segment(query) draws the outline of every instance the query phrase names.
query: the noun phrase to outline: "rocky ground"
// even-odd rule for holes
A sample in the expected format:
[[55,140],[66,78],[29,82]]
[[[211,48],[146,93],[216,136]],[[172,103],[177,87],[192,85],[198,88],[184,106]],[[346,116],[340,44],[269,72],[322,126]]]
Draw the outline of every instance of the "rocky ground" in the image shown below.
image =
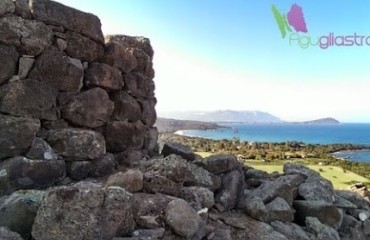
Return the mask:
[[0,239],[34,239],[38,240],[69,239],[147,240],[156,239],[235,239],[266,240],[270,239],[293,240],[337,240],[341,239],[362,240],[370,239],[370,203],[361,194],[368,193],[363,185],[354,185],[354,191],[335,191],[331,183],[303,165],[289,164],[284,165],[284,174],[271,174],[243,166],[233,155],[217,155],[202,159],[185,146],[170,141],[163,146],[162,155],[140,161],[135,168],[123,169],[106,178],[87,179],[43,190],[19,190],[0,198]]

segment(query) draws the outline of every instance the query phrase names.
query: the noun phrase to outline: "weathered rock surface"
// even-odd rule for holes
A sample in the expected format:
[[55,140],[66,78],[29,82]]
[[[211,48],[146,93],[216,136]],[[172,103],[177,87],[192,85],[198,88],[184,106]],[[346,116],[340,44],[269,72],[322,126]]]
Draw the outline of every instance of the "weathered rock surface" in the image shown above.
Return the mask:
[[305,201],[297,200],[299,201],[294,201],[293,206],[296,211],[295,220],[300,224],[304,225],[307,217],[314,217],[320,220],[322,223],[332,227],[339,225],[342,217],[338,209],[330,203],[321,201]]
[[48,24],[53,25],[60,26],[68,30],[75,31],[87,36],[96,41],[102,43],[104,42],[104,38],[101,29],[101,24],[99,18],[91,14],[80,11],[63,5],[59,3],[53,1],[43,0],[32,0],[30,4],[31,9],[33,17],[37,20],[42,21]]
[[5,194],[9,194],[17,190],[22,189],[36,189],[45,188],[51,186],[60,181],[65,177],[65,162],[62,160],[31,160],[24,157],[15,157],[6,160],[0,163],[0,196]]
[[294,214],[288,203],[283,199],[279,197],[278,197],[266,205],[267,211],[268,209],[269,217],[270,221],[275,221],[275,220],[283,222],[292,222],[294,219]]
[[15,6],[12,0],[4,0],[0,2],[0,16],[6,13],[13,13],[15,10]]
[[0,59],[0,66],[2,66],[0,70],[0,85],[2,84],[11,78],[15,73],[17,67],[16,65],[19,55],[17,51],[12,47],[0,44],[0,56],[2,56]]
[[114,94],[113,98],[114,104],[114,109],[113,116],[115,120],[121,121],[125,121],[134,122],[141,119],[141,109],[139,104],[131,95],[126,92],[120,92],[115,94]]
[[[39,207],[42,199],[44,195],[44,191],[32,190],[21,190],[23,191],[18,191],[8,196],[0,197],[0,226],[6,227],[11,230],[20,234],[26,239],[30,235],[36,214]],[[5,236],[0,235],[0,239],[4,239]]]
[[162,151],[162,155],[165,157],[169,155],[174,154],[178,155],[187,160],[191,161],[195,160],[195,155],[194,153],[189,146],[184,145],[176,142],[166,142],[163,147]]
[[331,182],[321,177],[310,176],[307,179],[304,183],[299,186],[299,195],[303,197],[305,200],[312,201],[320,201],[333,202],[335,198],[334,195],[334,190],[333,186]]
[[213,192],[217,190],[221,187],[221,177],[218,176],[209,172],[203,168],[191,163],[187,163],[187,168],[185,174],[185,180],[184,185],[189,186],[198,186],[207,188]]
[[117,186],[125,189],[130,192],[137,192],[142,190],[143,188],[143,173],[139,170],[135,170],[131,169],[124,172],[119,172],[115,174],[110,176],[107,181],[107,186]]
[[49,84],[57,89],[61,91],[74,92],[74,93],[79,92],[83,85],[83,79],[84,73],[82,65],[79,60],[74,60],[68,57],[63,53],[54,48],[49,48],[42,53],[37,59],[34,65],[34,67],[30,74],[30,78],[38,80]]
[[31,57],[20,57],[19,61],[18,76],[20,79],[24,79],[27,78],[28,75],[33,66],[34,62],[35,62],[35,58]]
[[225,210],[230,210],[236,207],[237,204],[242,192],[244,185],[244,177],[241,172],[242,171],[234,170],[227,173],[222,177],[222,181],[221,188],[217,191],[215,195],[216,201],[217,202],[221,204]]
[[148,55],[153,58],[154,52],[151,46],[150,41],[148,38],[142,37],[135,37],[124,35],[109,35],[105,37],[105,41],[108,43],[112,42],[116,42],[125,46],[125,47],[132,48],[138,48],[142,50]]
[[269,212],[266,207],[261,198],[257,196],[249,196],[245,201],[245,211],[247,215],[255,219],[260,221],[265,222],[269,221]]
[[83,92],[73,97],[69,104],[64,107],[62,113],[64,118],[68,120],[72,123],[78,126],[93,128],[99,127],[105,125],[108,121],[114,107],[113,102],[109,98],[107,92],[100,88],[94,88],[84,92]]
[[307,232],[306,232],[301,228],[297,225],[293,223],[291,224],[284,223],[279,221],[275,221],[271,222],[271,224],[272,228],[273,227],[275,231],[279,232],[285,236],[290,240],[311,240],[311,239]]
[[54,152],[50,145],[42,139],[37,137],[33,139],[29,150],[28,151],[25,156],[28,158],[33,159],[55,160],[59,159],[58,158],[58,157]]
[[19,80],[10,82],[0,87],[0,112],[10,114],[16,116],[30,117],[48,120],[56,120],[58,117],[56,106],[56,90],[44,83],[36,80],[26,79],[28,80]]
[[53,147],[57,154],[70,160],[90,160],[98,158],[106,152],[104,137],[100,134],[96,132],[90,130],[76,129],[59,129],[55,130],[51,130],[48,135],[47,140],[49,144]]
[[72,162],[67,162],[66,165],[66,170],[69,177],[75,180],[81,180],[88,177],[92,171],[92,165],[91,161],[74,161]]
[[237,160],[235,156],[231,155],[213,155],[211,156],[199,161],[195,161],[195,165],[196,164],[204,168],[210,172],[216,174],[218,174],[230,171],[239,167],[241,167],[241,165]]
[[192,207],[197,211],[198,211],[205,208],[209,209],[213,207],[215,203],[214,194],[213,192],[206,188],[202,187],[185,187],[183,188],[182,188],[179,196],[183,199],[188,202],[188,204]]
[[107,150],[111,152],[122,152],[126,150],[130,147],[134,149],[140,149],[144,145],[145,129],[144,125],[139,121],[134,123],[130,123],[123,121],[113,121],[115,122],[108,123],[105,132],[105,139],[107,143]]
[[106,47],[104,56],[103,61],[108,64],[120,70],[125,73],[128,73],[134,70],[137,66],[137,61],[133,54],[132,50],[127,48],[121,44],[120,44],[116,42],[108,42],[107,44],[106,42]]
[[323,224],[316,218],[312,217],[307,217],[306,222],[307,230],[313,233],[314,233],[315,236],[317,240],[340,240],[340,238],[338,234],[334,229]]
[[94,41],[89,38],[75,32],[68,31],[66,34],[66,40],[68,44],[65,50],[66,52],[70,57],[79,59],[83,61],[94,62],[99,60],[103,57],[104,53],[104,49],[103,45],[98,43]]
[[133,219],[132,204],[132,195],[123,189],[118,187],[113,187],[103,188],[95,186],[86,182],[82,182],[77,185],[71,186],[57,187],[49,190],[46,194],[37,213],[33,227],[32,236],[38,240],[46,240],[60,239],[61,236],[66,239],[111,239],[116,236],[122,236],[129,233],[134,229],[135,223]]
[[123,86],[123,81],[122,76],[119,70],[107,64],[97,63],[93,63],[89,65],[88,69],[86,69],[85,74],[84,80],[86,85],[89,87],[100,87],[105,89],[109,91],[114,91],[121,90]]
[[116,165],[117,165],[113,154],[109,153],[106,153],[97,159],[92,161],[91,163],[92,169],[90,173],[91,176],[94,177],[101,177],[108,176],[114,172]]
[[30,55],[38,55],[52,44],[52,30],[45,24],[43,22],[31,20],[27,20],[15,15],[6,15],[0,18],[0,43],[16,47],[21,54]]
[[10,231],[8,228],[0,226],[0,236],[2,240],[23,240],[23,239],[18,233]]
[[16,117],[0,114],[0,159],[11,157],[21,154],[27,150],[31,144],[32,141],[38,131],[40,127],[40,121],[37,119],[21,117]]
[[183,237],[188,238],[195,234],[199,227],[201,223],[201,219],[197,212],[182,199],[178,199],[170,202],[166,209],[166,222],[172,229],[175,233]]

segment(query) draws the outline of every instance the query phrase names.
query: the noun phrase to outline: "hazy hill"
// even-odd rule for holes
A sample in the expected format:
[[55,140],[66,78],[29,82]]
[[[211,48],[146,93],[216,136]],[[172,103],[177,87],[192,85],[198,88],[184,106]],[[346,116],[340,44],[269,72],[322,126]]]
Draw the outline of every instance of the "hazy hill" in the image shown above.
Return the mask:
[[159,113],[159,116],[165,118],[169,118],[183,120],[188,120],[210,122],[232,122],[255,123],[276,123],[283,122],[279,118],[268,113],[259,111],[240,111],[222,110],[217,111],[205,112],[197,112],[191,111],[187,112],[175,112]]
[[160,133],[171,133],[175,132],[179,130],[201,130],[216,129],[222,127],[214,123],[205,122],[197,121],[181,120],[162,118],[157,118],[155,125]]
[[301,122],[304,124],[337,124],[341,123],[337,120],[333,118],[327,117],[329,118],[323,118],[310,121]]

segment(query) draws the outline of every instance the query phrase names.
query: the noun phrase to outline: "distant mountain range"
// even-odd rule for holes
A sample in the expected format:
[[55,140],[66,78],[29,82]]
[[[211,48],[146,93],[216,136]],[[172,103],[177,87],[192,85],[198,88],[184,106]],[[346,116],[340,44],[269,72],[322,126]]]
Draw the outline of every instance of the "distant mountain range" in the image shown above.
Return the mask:
[[243,111],[221,110],[218,111],[201,112],[191,111],[164,112],[157,115],[162,118],[166,118],[179,120],[202,121],[200,122],[229,123],[233,122],[242,123],[284,123],[307,124],[336,124],[341,122],[333,118],[324,118],[310,121],[298,122],[290,122],[282,120],[278,117],[268,113],[260,111]]
[[277,117],[265,112],[257,111],[241,111],[221,110],[218,111],[204,112],[197,112],[193,111],[185,112],[175,112],[159,113],[159,116],[165,118],[169,118],[181,120],[187,120],[209,122],[231,122],[254,123],[278,123],[283,121]]

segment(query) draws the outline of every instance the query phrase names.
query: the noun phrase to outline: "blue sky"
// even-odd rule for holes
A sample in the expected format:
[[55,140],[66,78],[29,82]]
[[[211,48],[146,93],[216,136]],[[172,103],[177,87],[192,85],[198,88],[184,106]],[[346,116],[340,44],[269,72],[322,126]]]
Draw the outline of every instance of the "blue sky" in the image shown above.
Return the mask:
[[297,3],[302,7],[308,30],[308,34],[313,38],[332,33],[336,35],[370,35],[370,2],[357,0],[345,1],[299,1],[203,0],[77,0],[57,0],[62,3],[97,15],[101,20],[105,34],[121,34],[145,36],[150,38],[155,51],[154,62],[156,73],[156,94],[158,101],[157,112],[180,110],[217,110],[221,109],[266,111],[285,120],[306,120],[330,116],[345,122],[370,122],[370,46],[356,47],[331,47],[325,50],[315,47],[303,49],[295,45],[289,45],[289,39],[282,39],[271,10],[271,5],[275,4],[279,11],[287,14],[292,4]]

